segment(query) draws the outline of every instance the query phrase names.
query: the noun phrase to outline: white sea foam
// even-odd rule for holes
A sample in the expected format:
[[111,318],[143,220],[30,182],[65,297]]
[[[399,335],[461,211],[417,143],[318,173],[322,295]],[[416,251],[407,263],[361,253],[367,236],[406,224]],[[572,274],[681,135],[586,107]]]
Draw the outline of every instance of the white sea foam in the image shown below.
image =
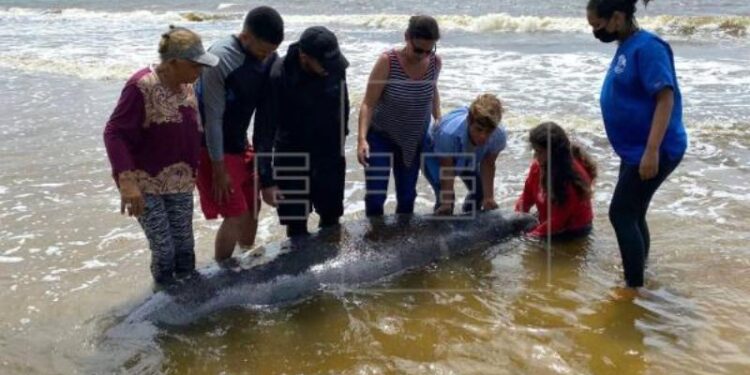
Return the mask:
[[134,73],[139,65],[135,62],[127,63],[106,63],[94,60],[88,62],[80,61],[67,61],[63,58],[57,59],[48,58],[41,56],[25,55],[27,56],[10,56],[4,55],[0,57],[0,67],[28,72],[36,72],[76,76],[84,79],[101,80],[124,80]]
[[101,276],[96,276],[90,280],[85,282],[78,287],[71,289],[70,292],[75,292],[88,288],[98,282],[101,278]]
[[739,201],[750,202],[750,194],[740,194],[723,191],[714,191],[711,195],[715,198],[719,198],[732,200]]
[[137,21],[158,21],[167,22],[171,21],[175,22],[183,19],[179,12],[153,12],[145,10],[141,10],[126,12],[111,12],[97,11],[77,8],[55,9],[23,8],[14,7],[4,10],[0,10],[0,20],[63,20],[67,21],[84,20],[98,20]]
[[12,257],[0,256],[0,263],[19,263],[25,260],[23,259],[25,258],[17,257]]
[[565,33],[578,32],[585,30],[587,25],[585,20],[574,18],[541,17],[527,16],[511,16],[507,14],[488,14],[479,17],[457,16],[446,16],[440,17],[441,26],[444,24],[446,29],[455,29],[473,32],[508,32],[525,33],[548,32],[561,32]]
[[[12,8],[0,11],[0,20],[5,21],[45,20],[54,21],[74,21],[87,20],[113,22],[158,22],[162,24],[172,22],[201,22],[231,19],[241,20],[245,12],[228,13],[194,12],[155,12],[143,10],[124,12],[107,12],[73,8],[48,10],[24,8]],[[559,17],[515,16],[503,13],[493,13],[479,16],[457,15],[435,15],[442,29],[475,32],[515,32],[524,33],[547,32],[577,33],[590,32],[590,27],[584,17]],[[644,17],[639,19],[640,24],[646,28],[659,32],[679,36],[688,36],[734,38],[747,36],[747,30],[750,25],[750,16],[679,16],[663,15],[654,17]],[[402,30],[408,21],[409,15],[403,14],[382,14],[301,15],[284,15],[285,23],[293,26],[299,24],[327,24],[393,30]],[[237,4],[223,3],[217,6],[217,10],[226,10]]]
[[117,233],[120,229],[116,229],[111,232],[103,237],[103,238],[97,246],[98,249],[102,250],[106,248],[110,243],[125,240],[140,240],[144,235],[139,232],[131,232]]
[[77,287],[70,290],[71,294],[73,292],[75,292],[88,288],[90,285],[86,283],[84,283]]
[[28,211],[28,207],[22,204],[18,204],[16,205],[11,209],[20,212],[26,212]]
[[20,222],[31,218],[34,216],[32,215],[24,215],[22,216],[18,217],[14,220],[17,222]]
[[94,260],[84,261],[82,267],[78,269],[76,269],[76,271],[86,269],[94,269],[103,268],[111,266],[116,266],[116,264],[114,263],[102,262],[96,259],[92,259]]
[[42,278],[42,281],[47,282],[53,282],[60,281],[61,279],[59,276],[47,275]]
[[0,195],[5,194],[8,190],[8,188],[4,186],[0,186]]
[[34,187],[50,187],[54,188],[57,187],[61,187],[67,185],[67,183],[44,183],[40,184],[33,184],[29,186]]
[[[478,16],[450,15],[435,16],[442,29],[472,32],[504,32],[527,33],[552,32],[561,33],[589,33],[591,29],[585,17],[555,17],[513,16],[501,13]],[[639,21],[645,28],[664,34],[683,37],[716,38],[732,38],[745,37],[750,26],[750,17],[742,16],[709,16],[701,17],[679,16],[642,17]],[[401,30],[408,22],[409,15],[379,14],[355,15],[295,15],[285,16],[285,20],[291,23],[309,24],[320,23],[392,30]]]
[[45,252],[46,255],[50,256],[54,255],[57,256],[62,254],[62,250],[57,246],[49,246]]
[[221,10],[233,7],[233,6],[237,6],[239,4],[231,3],[221,3],[217,6],[217,10]]
[[[440,77],[441,98],[447,110],[470,101],[477,92],[489,91],[497,93],[506,101],[509,130],[525,130],[551,115],[555,120],[580,131],[601,131],[600,115],[597,96],[605,70],[611,56],[600,53],[573,51],[562,53],[533,53],[511,52],[490,48],[439,46],[446,65]],[[78,9],[49,12],[13,8],[0,13],[0,22],[9,17],[24,17],[30,14],[46,19],[50,25],[40,27],[57,32],[56,17],[80,19],[83,30],[100,27],[104,23],[114,23],[117,32],[96,40],[89,40],[93,34],[82,32],[76,36],[82,38],[73,46],[57,49],[44,48],[34,43],[21,43],[0,57],[0,67],[23,71],[71,75],[86,79],[123,81],[135,71],[154,60],[152,29],[164,24],[148,24],[135,31],[128,18],[134,12],[124,13],[125,21],[119,22],[112,14],[103,21],[89,15],[103,13]],[[749,96],[745,88],[750,84],[750,70],[745,61],[678,56],[676,60],[687,111],[710,106],[746,105]],[[479,17],[459,16],[439,16],[443,28],[473,32],[590,32],[585,19],[571,18],[520,17],[501,14],[491,14]],[[365,38],[343,31],[342,48],[352,63],[349,75],[351,103],[359,103],[363,95],[368,74],[377,53],[392,45],[384,41],[372,40],[372,32]],[[380,30],[401,30],[407,19],[406,15],[378,14],[372,15],[321,16],[313,15],[284,15],[287,22],[297,26],[315,23],[328,23],[348,29],[374,28]],[[747,23],[745,18],[717,17],[646,17],[640,20],[642,24],[667,25],[686,23],[698,25],[702,28],[734,22],[741,26]],[[742,131],[747,124],[740,121],[746,110],[740,110],[736,117],[717,119],[708,128],[695,126],[694,131],[702,132],[711,129]],[[206,25],[206,34],[224,35],[223,26]],[[135,12],[148,19],[150,13],[162,18],[161,13]],[[25,31],[20,41],[33,34],[34,28]],[[43,199],[65,203],[51,196]],[[50,39],[60,38],[55,34],[49,34]],[[15,20],[18,25],[24,20]]]
[[20,246],[4,251],[3,254],[4,255],[6,256],[11,255],[19,251],[22,248]]

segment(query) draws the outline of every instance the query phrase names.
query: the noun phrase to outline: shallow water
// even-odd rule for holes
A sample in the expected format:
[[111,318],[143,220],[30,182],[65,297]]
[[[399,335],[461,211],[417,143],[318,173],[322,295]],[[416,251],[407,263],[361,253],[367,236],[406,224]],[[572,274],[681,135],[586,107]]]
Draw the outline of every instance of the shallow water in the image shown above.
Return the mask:
[[[649,217],[653,238],[646,297],[630,302],[616,302],[607,296],[622,280],[619,253],[606,214],[618,164],[604,136],[598,109],[598,89],[613,49],[598,43],[571,21],[586,23],[577,10],[498,1],[489,6],[491,15],[506,11],[513,22],[478,29],[479,14],[458,6],[438,6],[447,34],[438,48],[446,63],[440,83],[446,111],[484,91],[497,92],[508,104],[509,147],[499,158],[495,189],[503,209],[510,209],[521,188],[531,154],[525,143],[525,131],[545,118],[564,124],[598,158],[601,174],[595,193],[595,232],[585,241],[554,245],[550,254],[542,244],[517,238],[486,251],[392,278],[367,288],[328,291],[291,306],[272,309],[241,307],[219,313],[185,328],[156,328],[145,324],[117,339],[105,334],[150,293],[149,253],[136,221],[117,215],[118,201],[100,135],[126,75],[151,60],[155,37],[166,23],[185,12],[219,13],[217,5],[189,5],[172,15],[168,1],[140,8],[134,3],[125,8],[85,0],[70,6],[88,9],[45,12],[50,2],[34,2],[39,8],[0,9],[2,55],[0,145],[0,366],[2,374],[139,373],[363,373],[441,373],[742,374],[750,371],[750,252],[746,245],[750,239],[750,169],[750,136],[747,130],[750,108],[748,37],[727,35],[717,25],[686,35],[657,20],[666,13],[677,16],[682,25],[697,24],[692,15],[748,17],[746,2],[655,2],[646,13],[674,45],[692,144],[682,164],[655,197]],[[290,40],[309,23],[327,21],[337,25],[344,51],[353,63],[349,76],[353,103],[361,101],[366,77],[376,54],[399,40],[404,5],[393,1],[371,10],[361,2],[347,2],[360,16],[336,17],[330,2],[303,5],[285,2]],[[349,137],[346,208],[349,218],[363,212],[363,175],[352,154],[354,137]],[[244,6],[224,6],[229,18],[189,24],[211,41],[234,29]],[[195,222],[198,264],[209,265],[216,223],[204,221],[196,211]],[[271,210],[263,208],[258,244],[279,240],[283,235]],[[419,212],[428,212],[433,198],[426,184],[420,180]],[[521,14],[552,17],[552,24],[520,18]],[[34,30],[45,37],[32,38]]]

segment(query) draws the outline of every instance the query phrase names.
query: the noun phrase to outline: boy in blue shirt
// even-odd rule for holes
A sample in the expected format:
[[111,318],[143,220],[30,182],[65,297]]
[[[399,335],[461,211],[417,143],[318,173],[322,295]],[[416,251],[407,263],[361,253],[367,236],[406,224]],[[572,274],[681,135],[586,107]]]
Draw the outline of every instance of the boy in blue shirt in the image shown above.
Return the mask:
[[463,211],[467,212],[480,209],[489,210],[496,209],[498,205],[494,198],[494,186],[495,164],[498,154],[506,147],[506,132],[499,124],[502,118],[502,102],[493,94],[482,94],[468,107],[461,107],[444,116],[440,122],[428,132],[424,150],[423,172],[436,194],[435,215],[452,215],[454,205],[454,185],[455,177],[461,178],[469,192],[464,202]]

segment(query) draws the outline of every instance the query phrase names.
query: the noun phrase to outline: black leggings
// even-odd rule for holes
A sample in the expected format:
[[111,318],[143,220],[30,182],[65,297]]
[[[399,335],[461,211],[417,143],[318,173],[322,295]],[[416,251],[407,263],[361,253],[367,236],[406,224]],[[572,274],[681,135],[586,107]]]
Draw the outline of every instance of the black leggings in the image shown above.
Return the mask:
[[621,162],[618,180],[613,195],[609,211],[609,217],[615,231],[622,259],[625,278],[628,287],[642,287],[644,283],[644,269],[649,255],[650,245],[650,234],[646,220],[646,214],[651,200],[655,192],[679,164],[682,158],[672,159],[662,153],[660,157],[658,174],[650,180],[642,181],[639,174],[639,165],[631,165]]

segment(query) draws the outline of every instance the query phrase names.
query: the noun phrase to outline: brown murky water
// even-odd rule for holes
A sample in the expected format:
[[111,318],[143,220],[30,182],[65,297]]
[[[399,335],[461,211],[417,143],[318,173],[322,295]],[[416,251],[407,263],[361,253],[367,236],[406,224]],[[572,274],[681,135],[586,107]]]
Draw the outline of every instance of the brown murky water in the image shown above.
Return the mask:
[[[597,184],[595,232],[586,240],[553,245],[549,253],[542,243],[516,238],[482,253],[448,261],[384,281],[366,289],[332,290],[286,307],[270,309],[238,308],[220,312],[182,329],[143,326],[128,342],[109,338],[104,333],[150,293],[149,254],[136,221],[117,215],[118,197],[111,181],[101,140],[101,127],[119,90],[119,83],[18,75],[0,79],[6,98],[0,108],[6,109],[0,139],[0,374],[140,373],[199,374],[343,373],[348,374],[521,374],[741,374],[750,372],[750,235],[750,190],[747,186],[750,138],[743,123],[692,134],[692,146],[682,165],[656,196],[649,217],[653,235],[652,256],[647,273],[649,296],[630,302],[615,302],[608,295],[622,280],[619,255],[606,212],[618,165],[599,127],[579,128],[573,132],[596,155],[603,173]],[[507,122],[511,135],[508,148],[500,157],[496,183],[502,209],[510,209],[520,189],[531,155],[525,143],[525,132],[536,120],[511,113]],[[216,226],[195,214],[198,265],[209,265]],[[362,170],[349,159],[346,206],[349,215],[362,211]],[[282,234],[270,209],[263,209],[258,244],[280,239]],[[421,181],[419,211],[428,213],[433,195]]]

